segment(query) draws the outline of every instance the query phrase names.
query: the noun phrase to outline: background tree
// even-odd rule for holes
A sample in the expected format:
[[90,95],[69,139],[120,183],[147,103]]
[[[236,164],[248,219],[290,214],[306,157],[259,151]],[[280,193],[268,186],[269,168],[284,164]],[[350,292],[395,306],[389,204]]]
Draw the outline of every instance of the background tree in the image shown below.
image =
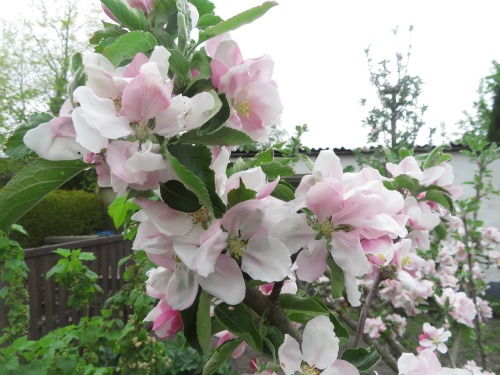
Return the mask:
[[500,142],[500,64],[492,60],[492,67],[489,75],[481,80],[477,92],[478,96],[478,100],[473,103],[473,113],[464,111],[465,119],[460,121],[458,125],[462,132],[458,142],[462,143],[466,142],[468,138],[474,138],[480,140],[487,140],[491,142]]
[[88,44],[89,30],[94,29],[99,18],[85,8],[85,3],[74,0],[55,0],[50,2],[44,1],[32,3],[34,18],[26,16],[18,20],[6,22],[1,29],[0,48],[0,133],[6,134],[16,125],[26,121],[30,113],[37,111],[46,111],[57,115],[66,97],[66,88],[70,75],[70,58],[75,52],[84,50]]

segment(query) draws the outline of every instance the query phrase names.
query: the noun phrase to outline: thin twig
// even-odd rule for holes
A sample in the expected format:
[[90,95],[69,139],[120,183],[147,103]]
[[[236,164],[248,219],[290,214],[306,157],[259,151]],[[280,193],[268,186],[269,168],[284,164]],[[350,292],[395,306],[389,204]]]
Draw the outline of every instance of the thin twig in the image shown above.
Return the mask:
[[354,347],[358,347],[363,337],[365,324],[371,304],[378,292],[378,288],[382,280],[381,270],[378,268],[372,287],[361,310],[360,316],[358,322],[354,343]]

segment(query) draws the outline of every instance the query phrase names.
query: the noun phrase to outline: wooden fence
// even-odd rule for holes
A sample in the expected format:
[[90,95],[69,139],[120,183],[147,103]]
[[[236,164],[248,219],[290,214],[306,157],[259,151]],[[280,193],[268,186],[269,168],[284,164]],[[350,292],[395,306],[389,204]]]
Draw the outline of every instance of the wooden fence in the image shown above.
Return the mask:
[[[53,329],[71,324],[77,324],[83,313],[67,306],[68,292],[64,289],[59,287],[52,278],[47,280],[45,276],[50,269],[56,264],[60,256],[52,252],[58,248],[73,249],[80,249],[84,252],[93,252],[97,259],[91,263],[90,268],[100,276],[98,282],[104,292],[90,307],[90,315],[98,315],[105,300],[119,290],[123,285],[123,274],[125,270],[125,266],[118,267],[118,261],[132,252],[130,242],[123,240],[121,235],[106,237],[101,237],[93,239],[40,247],[26,250],[25,259],[29,269],[28,283],[30,320],[29,327],[29,339],[38,339]],[[6,319],[8,308],[2,301],[0,308],[0,331],[7,323]]]

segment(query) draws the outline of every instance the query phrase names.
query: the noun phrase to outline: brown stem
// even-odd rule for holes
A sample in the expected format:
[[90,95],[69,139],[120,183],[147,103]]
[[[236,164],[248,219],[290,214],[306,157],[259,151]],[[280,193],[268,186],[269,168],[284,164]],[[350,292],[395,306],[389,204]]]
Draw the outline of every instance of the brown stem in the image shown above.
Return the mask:
[[[369,345],[374,347],[381,356],[383,360],[387,365],[390,368],[396,373],[398,372],[398,367],[396,358],[390,353],[377,341],[373,339],[367,335],[362,335],[363,340]],[[357,331],[357,324],[343,313],[338,311],[337,312],[341,320],[353,331]]]
[[247,287],[245,297],[243,302],[254,311],[261,316],[267,315],[267,319],[283,333],[288,334],[299,342],[302,342],[302,335],[292,323],[282,308],[279,304],[279,300],[272,301],[271,298],[264,295],[257,289],[253,287]]
[[381,271],[382,270],[378,269],[372,287],[361,310],[360,316],[358,322],[354,343],[354,347],[358,347],[363,337],[365,324],[371,304],[378,292],[378,288],[382,280]]
[[481,362],[481,366],[486,370],[486,355],[482,340],[482,333],[479,310],[478,307],[476,286],[475,285],[473,275],[473,267],[472,248],[473,244],[471,242],[470,236],[467,224],[466,218],[462,219],[464,226],[464,232],[467,256],[467,262],[469,270],[468,279],[469,288],[468,289],[469,295],[473,302],[476,310],[476,315],[474,319],[474,323],[476,332],[476,343],[478,350],[480,354]]

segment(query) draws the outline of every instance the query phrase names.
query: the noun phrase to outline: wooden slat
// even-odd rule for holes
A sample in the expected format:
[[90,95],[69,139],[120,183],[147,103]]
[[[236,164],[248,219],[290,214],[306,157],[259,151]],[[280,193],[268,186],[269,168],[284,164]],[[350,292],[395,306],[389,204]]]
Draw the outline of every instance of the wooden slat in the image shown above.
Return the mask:
[[[64,288],[60,288],[52,279],[45,281],[45,275],[56,263],[59,257],[52,252],[58,248],[80,249],[84,252],[93,252],[97,259],[91,264],[91,269],[99,275],[99,283],[104,292],[90,308],[91,315],[99,313],[105,300],[120,289],[123,285],[123,274],[125,267],[118,267],[117,263],[119,259],[131,253],[131,243],[123,240],[121,236],[112,236],[63,244],[52,245],[25,250],[25,259],[29,269],[28,277],[29,309],[30,314],[29,333],[30,339],[38,339],[51,330],[71,323],[77,325],[83,313],[67,306],[68,293]],[[0,329],[6,326],[7,306],[0,304]],[[2,266],[0,262],[0,271]]]

